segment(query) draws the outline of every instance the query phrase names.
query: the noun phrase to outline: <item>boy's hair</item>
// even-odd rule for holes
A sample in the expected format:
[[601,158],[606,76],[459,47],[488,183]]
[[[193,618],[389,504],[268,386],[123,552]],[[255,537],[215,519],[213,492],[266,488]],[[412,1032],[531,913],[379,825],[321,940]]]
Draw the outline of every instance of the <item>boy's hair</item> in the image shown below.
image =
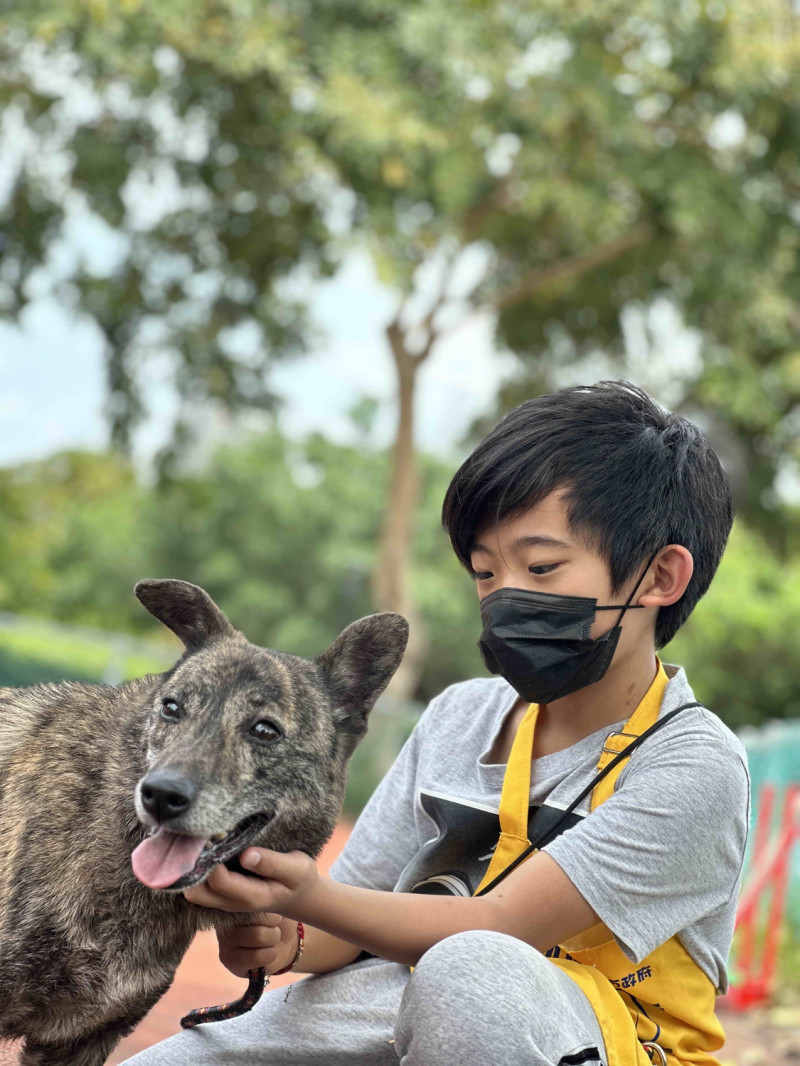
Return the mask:
[[693,554],[694,570],[686,590],[676,603],[658,609],[654,639],[656,650],[668,644],[708,588],[721,559],[733,520],[730,485],[718,458],[702,431],[688,419],[663,410],[641,389],[625,380],[562,389],[524,402],[508,413],[460,466],[447,489],[441,518],[458,558],[471,574],[470,552],[479,533],[492,523],[500,524],[530,508],[557,488],[563,488],[569,526],[575,536],[605,560],[616,597],[654,552],[673,542],[684,546]]

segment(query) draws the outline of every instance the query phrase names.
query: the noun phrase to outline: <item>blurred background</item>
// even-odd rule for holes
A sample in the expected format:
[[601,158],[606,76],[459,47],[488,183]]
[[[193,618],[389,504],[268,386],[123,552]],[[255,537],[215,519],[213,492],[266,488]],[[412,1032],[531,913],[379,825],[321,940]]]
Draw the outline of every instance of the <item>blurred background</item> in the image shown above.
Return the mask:
[[[662,658],[685,665],[697,695],[744,739],[752,758],[755,825],[763,783],[779,789],[769,828],[780,830],[781,796],[800,776],[800,269],[800,8],[796,0],[539,0],[352,0],[29,0],[0,16],[0,685],[70,677],[115,682],[171,664],[177,647],[131,595],[139,577],[175,576],[201,584],[253,642],[308,656],[319,653],[353,619],[376,610],[400,610],[413,623],[409,653],[354,760],[345,814],[351,823],[430,698],[451,682],[482,673],[476,595],[440,527],[441,497],[458,464],[506,411],[524,399],[564,385],[627,377],[704,428],[731,478],[737,514],[729,546],[711,589]],[[794,860],[771,1003],[800,990],[800,868]]]

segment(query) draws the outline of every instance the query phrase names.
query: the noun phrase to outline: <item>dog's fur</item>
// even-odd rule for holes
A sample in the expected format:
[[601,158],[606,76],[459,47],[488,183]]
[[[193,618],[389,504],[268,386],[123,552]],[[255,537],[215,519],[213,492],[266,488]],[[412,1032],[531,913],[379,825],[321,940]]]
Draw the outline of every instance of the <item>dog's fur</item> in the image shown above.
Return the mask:
[[[368,713],[400,663],[409,631],[405,618],[389,613],[371,615],[350,624],[324,653],[310,660],[255,646],[233,627],[202,588],[178,580],[146,580],[135,587],[142,604],[182,639],[186,650],[172,669],[118,686],[69,682],[0,690],[0,1038],[25,1038],[21,1066],[99,1066],[169,987],[179,963],[198,928],[228,928],[249,918],[197,906],[184,899],[182,889],[205,878],[186,876],[170,888],[154,890],[133,875],[130,854],[159,823],[142,803],[142,781],[153,771],[179,772],[195,792],[188,809],[166,823],[172,832],[200,837],[226,832],[250,815],[265,811],[272,819],[236,849],[251,843],[281,851],[302,850],[316,857],[332,832],[341,809],[350,757],[367,727]],[[168,698],[180,705],[180,720],[167,722],[161,713]],[[249,732],[254,722],[265,719],[277,728],[277,736],[259,726],[258,739]]]

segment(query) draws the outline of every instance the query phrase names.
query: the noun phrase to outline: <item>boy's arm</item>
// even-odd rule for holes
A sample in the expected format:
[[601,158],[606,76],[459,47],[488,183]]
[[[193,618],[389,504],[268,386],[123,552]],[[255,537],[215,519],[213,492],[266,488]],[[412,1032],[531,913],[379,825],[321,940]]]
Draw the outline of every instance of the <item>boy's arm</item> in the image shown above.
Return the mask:
[[357,941],[360,946],[382,958],[413,966],[428,949],[449,935],[473,929],[487,929],[505,933],[523,940],[543,952],[596,924],[600,919],[556,862],[546,853],[533,855],[492,891],[481,897],[457,897],[375,891],[338,883],[318,876],[307,895],[298,899],[296,908],[332,934]]
[[361,952],[361,948],[313,926],[304,925],[304,946],[303,953],[298,965],[298,972],[307,973],[326,973],[345,966],[353,962]]
[[[318,875],[314,861],[302,852],[281,853],[249,847],[239,861],[259,876],[247,878],[220,865],[213,870],[205,882],[183,893],[194,904],[238,912],[263,909],[306,922],[328,934],[331,941],[352,943],[352,954],[345,959],[352,962],[361,947],[384,959],[414,966],[428,949],[446,936],[473,929],[490,929],[512,935],[543,951],[593,926],[599,918],[555,861],[544,852],[534,854],[486,896],[468,898],[372,890],[340,883]],[[321,947],[318,961],[326,962],[325,949]],[[331,953],[345,951],[327,942]]]
[[413,966],[431,945],[456,932],[484,928],[507,933],[545,951],[603,920],[631,961],[639,961],[667,939],[722,906],[730,906],[739,883],[748,829],[749,784],[747,767],[736,742],[720,743],[719,726],[701,720],[643,753],[616,792],[593,812],[516,868],[492,891],[481,897],[449,897],[368,889],[338,883],[318,875],[314,860],[300,852],[281,853],[249,847],[239,859],[259,876],[250,878],[216,866],[204,884],[183,892],[193,903],[235,912],[269,910],[309,923],[334,937],[361,947],[380,957]]

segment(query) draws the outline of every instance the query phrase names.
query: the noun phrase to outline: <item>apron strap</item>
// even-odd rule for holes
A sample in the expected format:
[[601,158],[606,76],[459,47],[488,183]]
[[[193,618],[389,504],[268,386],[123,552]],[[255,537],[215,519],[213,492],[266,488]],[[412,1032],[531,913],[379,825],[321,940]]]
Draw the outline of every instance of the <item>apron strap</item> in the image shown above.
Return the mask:
[[500,830],[510,836],[515,836],[527,839],[530,797],[530,779],[534,732],[538,716],[539,704],[531,703],[518,727],[509,756],[504,777],[499,812]]
[[503,879],[543,844],[546,836],[553,835],[555,831],[604,777],[632,753],[641,743],[668,723],[671,719],[684,710],[693,707],[703,707],[701,703],[694,701],[682,705],[672,710],[663,716],[617,754],[568,807],[562,813],[553,825],[546,832],[541,834],[503,870],[490,882],[476,891],[476,896],[485,894],[490,891]]
[[[606,768],[614,757],[624,749],[626,743],[637,738],[658,719],[664,693],[669,680],[660,658],[656,655],[657,669],[656,676],[646,694],[624,726],[622,731],[609,734],[603,745],[597,767],[598,773]],[[614,771],[602,780],[592,792],[591,809],[593,811],[613,794],[617,779],[624,768],[624,762],[616,763]]]
[[489,864],[474,895],[478,895],[483,885],[490,881],[522,851],[528,846],[528,825],[530,798],[530,780],[534,732],[539,710],[538,704],[531,703],[518,727],[509,756],[503,782],[499,811],[500,833]]

